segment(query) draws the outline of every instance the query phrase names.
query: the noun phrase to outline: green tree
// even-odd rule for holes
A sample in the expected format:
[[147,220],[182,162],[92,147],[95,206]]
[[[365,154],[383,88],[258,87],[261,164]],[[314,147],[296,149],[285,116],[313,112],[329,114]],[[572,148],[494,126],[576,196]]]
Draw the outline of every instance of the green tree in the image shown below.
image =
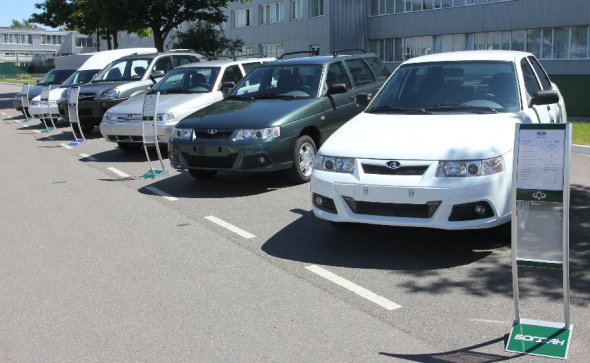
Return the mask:
[[173,47],[180,48],[185,48],[192,49],[209,57],[214,58],[226,52],[233,54],[241,50],[244,44],[243,40],[239,39],[233,39],[225,37],[224,33],[211,23],[203,22],[197,22],[192,24],[188,31],[176,34],[176,40]]
[[29,29],[33,28],[33,29],[37,28],[35,25],[28,20],[24,19],[21,21],[20,21],[13,19],[11,22],[11,28],[20,29]]

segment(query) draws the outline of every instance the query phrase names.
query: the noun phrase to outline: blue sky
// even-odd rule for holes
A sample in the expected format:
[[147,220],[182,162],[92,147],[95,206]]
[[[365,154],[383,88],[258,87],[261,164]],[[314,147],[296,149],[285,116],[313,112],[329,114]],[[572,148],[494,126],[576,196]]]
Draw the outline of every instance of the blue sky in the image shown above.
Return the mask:
[[17,0],[8,5],[6,1],[3,1],[2,8],[0,12],[0,26],[5,27],[10,26],[13,19],[21,21],[24,19],[28,19],[34,12],[39,12],[34,6],[35,3],[42,3],[44,0]]

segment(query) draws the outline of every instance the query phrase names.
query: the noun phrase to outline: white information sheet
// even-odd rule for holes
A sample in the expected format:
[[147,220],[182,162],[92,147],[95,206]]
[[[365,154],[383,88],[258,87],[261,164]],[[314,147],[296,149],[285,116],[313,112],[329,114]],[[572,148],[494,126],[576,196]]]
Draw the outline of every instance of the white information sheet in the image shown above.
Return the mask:
[[79,124],[78,109],[79,87],[72,87],[69,92],[68,99],[68,116],[70,123],[75,124]]
[[28,83],[24,83],[26,84],[23,84],[21,92],[21,102],[23,107],[28,107],[29,105],[29,101],[28,97],[29,93],[29,87],[30,87]]
[[155,122],[156,114],[156,110],[158,99],[159,94],[158,93],[154,94],[146,94],[145,97],[143,107],[143,141],[145,145],[154,145],[157,141],[156,126]]
[[555,190],[563,190],[563,168],[565,144],[565,130],[559,130],[521,129],[519,133],[519,139],[517,179],[517,188],[522,189]]

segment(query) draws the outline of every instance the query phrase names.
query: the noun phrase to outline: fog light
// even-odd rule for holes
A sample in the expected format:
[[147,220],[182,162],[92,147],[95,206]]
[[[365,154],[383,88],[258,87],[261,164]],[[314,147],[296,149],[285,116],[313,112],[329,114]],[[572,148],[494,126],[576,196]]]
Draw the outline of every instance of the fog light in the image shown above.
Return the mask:
[[257,158],[257,162],[260,164],[265,164],[266,162],[266,158],[264,156],[260,156]]
[[486,213],[486,209],[485,206],[481,205],[476,205],[474,208],[474,210],[475,214],[480,215],[484,215]]
[[468,167],[468,172],[473,175],[477,174],[479,170],[478,166],[475,164],[470,164]]
[[316,195],[315,200],[316,205],[319,207],[321,207],[323,204],[323,200],[321,196],[320,195]]
[[325,168],[328,170],[333,170],[334,168],[334,164],[332,160],[329,160],[325,162]]

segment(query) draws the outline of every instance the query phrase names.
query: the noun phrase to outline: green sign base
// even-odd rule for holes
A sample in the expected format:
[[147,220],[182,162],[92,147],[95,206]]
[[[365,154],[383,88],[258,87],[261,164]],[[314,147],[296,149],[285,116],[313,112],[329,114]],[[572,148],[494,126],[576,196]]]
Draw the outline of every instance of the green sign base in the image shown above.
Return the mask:
[[505,351],[511,352],[528,354],[552,358],[567,359],[567,355],[573,327],[571,324],[567,329],[564,324],[525,319],[521,319],[520,323],[515,323],[511,331]]
[[159,175],[165,172],[163,171],[165,170],[157,169],[151,169],[144,173],[141,178],[146,179],[154,179]]

